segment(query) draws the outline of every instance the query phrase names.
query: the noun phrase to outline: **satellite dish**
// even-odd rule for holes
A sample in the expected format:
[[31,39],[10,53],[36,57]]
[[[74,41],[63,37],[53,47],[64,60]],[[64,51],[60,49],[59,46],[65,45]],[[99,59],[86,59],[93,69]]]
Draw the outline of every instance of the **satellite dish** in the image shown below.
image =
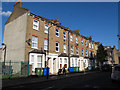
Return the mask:
[[31,42],[31,39],[28,39],[28,42]]

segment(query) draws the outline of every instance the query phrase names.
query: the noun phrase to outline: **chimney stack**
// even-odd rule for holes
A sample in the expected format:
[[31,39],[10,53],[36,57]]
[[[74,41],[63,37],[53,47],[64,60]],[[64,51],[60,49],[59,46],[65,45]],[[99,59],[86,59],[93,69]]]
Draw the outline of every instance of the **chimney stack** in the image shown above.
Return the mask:
[[22,2],[23,1],[19,0],[15,2],[14,7],[22,7]]

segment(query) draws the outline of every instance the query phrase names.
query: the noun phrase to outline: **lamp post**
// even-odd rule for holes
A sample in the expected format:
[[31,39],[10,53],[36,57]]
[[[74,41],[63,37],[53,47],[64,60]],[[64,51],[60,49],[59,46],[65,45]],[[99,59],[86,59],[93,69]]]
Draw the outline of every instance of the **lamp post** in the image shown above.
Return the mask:
[[6,44],[2,43],[3,46],[5,46],[3,49],[4,51],[5,49],[4,54],[4,65],[5,67],[5,63],[6,55],[6,47],[7,47]]

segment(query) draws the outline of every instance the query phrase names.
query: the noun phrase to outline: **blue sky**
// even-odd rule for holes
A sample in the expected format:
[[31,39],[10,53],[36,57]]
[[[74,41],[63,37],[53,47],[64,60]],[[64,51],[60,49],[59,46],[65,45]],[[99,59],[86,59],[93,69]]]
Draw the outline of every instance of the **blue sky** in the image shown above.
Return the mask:
[[[72,30],[74,30],[79,29],[81,34],[85,36],[92,36],[93,40],[97,42],[101,42],[103,45],[107,46],[111,46],[115,45],[118,49],[118,40],[117,36],[118,32],[118,9],[117,2],[70,2],[32,2],[33,3],[27,2],[23,2],[23,7],[31,10],[31,13],[42,16],[49,19],[54,19],[58,18],[60,23],[62,23],[63,26],[68,27]],[[3,35],[4,26],[9,16],[10,12],[12,12],[13,8],[14,2],[9,2],[7,3],[3,2],[2,5],[2,12],[5,12],[3,13],[2,14],[2,33]],[[0,37],[0,42],[4,39]],[[1,44],[0,46],[1,48]]]

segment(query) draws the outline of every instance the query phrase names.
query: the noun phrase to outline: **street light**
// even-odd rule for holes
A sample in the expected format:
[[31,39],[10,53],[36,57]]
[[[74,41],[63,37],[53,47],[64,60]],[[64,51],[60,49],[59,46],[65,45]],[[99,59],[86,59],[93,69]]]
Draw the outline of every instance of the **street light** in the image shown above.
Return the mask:
[[2,43],[2,46],[6,46],[3,48],[4,51],[5,49],[4,54],[4,65],[5,67],[5,63],[6,53],[6,47],[7,47],[6,44]]

